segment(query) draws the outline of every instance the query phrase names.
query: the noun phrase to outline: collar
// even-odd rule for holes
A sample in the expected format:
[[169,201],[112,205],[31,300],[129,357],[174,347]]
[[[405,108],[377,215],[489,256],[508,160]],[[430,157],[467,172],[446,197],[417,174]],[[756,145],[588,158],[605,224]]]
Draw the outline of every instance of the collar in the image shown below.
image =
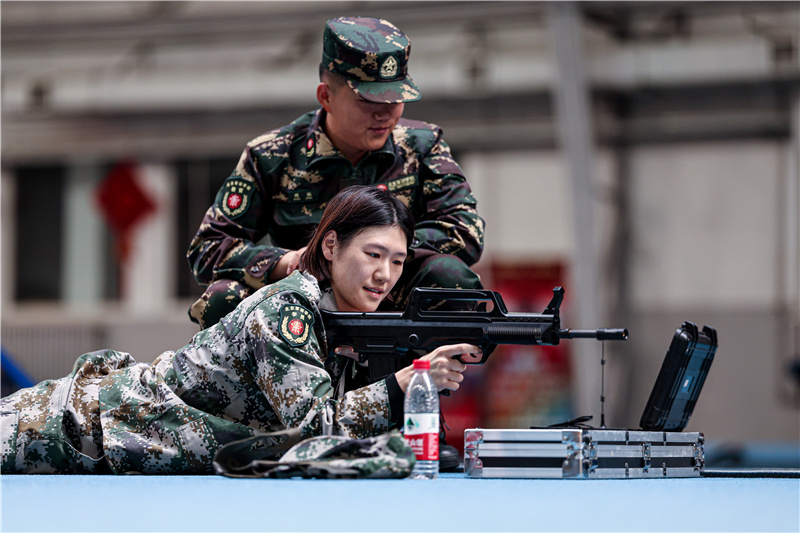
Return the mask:
[[[318,162],[331,158],[346,159],[344,155],[337,149],[323,129],[324,120],[327,113],[323,108],[319,108],[310,124],[305,138],[306,164],[308,169]],[[360,165],[369,160],[374,160],[376,164],[383,164],[383,171],[388,170],[395,161],[395,154],[394,133],[387,138],[385,143],[380,149],[367,153],[358,164]]]
[[319,305],[320,309],[322,309],[335,312],[339,310],[330,283],[326,280],[324,280],[319,283],[321,294]]

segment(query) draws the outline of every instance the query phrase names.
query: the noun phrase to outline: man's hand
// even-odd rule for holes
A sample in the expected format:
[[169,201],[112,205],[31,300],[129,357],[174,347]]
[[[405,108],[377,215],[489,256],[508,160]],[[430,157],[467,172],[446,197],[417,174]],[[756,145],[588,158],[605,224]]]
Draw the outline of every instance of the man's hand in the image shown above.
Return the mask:
[[300,260],[307,247],[303,247],[297,250],[290,250],[282,256],[270,274],[269,279],[270,282],[275,282],[286,277],[299,267]]

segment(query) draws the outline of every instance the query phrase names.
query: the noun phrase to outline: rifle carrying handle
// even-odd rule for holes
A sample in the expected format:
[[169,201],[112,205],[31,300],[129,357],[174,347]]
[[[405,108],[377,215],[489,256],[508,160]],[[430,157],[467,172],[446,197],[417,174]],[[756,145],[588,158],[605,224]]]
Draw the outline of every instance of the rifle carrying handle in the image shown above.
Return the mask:
[[411,292],[406,312],[413,316],[426,316],[449,315],[453,310],[424,310],[421,305],[423,301],[448,302],[480,302],[491,301],[493,305],[492,311],[483,311],[479,309],[470,309],[468,312],[487,317],[502,316],[508,313],[501,295],[495,291],[485,290],[462,289],[428,288],[415,287]]

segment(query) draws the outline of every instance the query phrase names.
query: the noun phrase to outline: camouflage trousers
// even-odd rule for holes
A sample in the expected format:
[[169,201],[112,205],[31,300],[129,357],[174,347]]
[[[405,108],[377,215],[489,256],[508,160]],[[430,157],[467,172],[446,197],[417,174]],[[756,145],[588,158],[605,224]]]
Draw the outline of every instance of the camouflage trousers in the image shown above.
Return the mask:
[[25,473],[53,474],[58,473],[88,474],[92,473],[111,474],[111,469],[104,456],[103,447],[103,435],[100,419],[99,390],[101,382],[117,369],[125,367],[134,362],[128,354],[111,350],[102,350],[82,355],[75,363],[70,374],[60,379],[43,381],[32,387],[18,391],[0,400],[0,462],[2,474]]
[[[44,381],[0,400],[0,471],[3,475],[16,474],[113,474],[123,473],[112,468],[113,461],[106,460],[101,415],[100,389],[121,370],[136,363],[128,354],[111,350],[102,350],[82,355],[76,362],[71,373],[64,378]],[[232,442],[222,448],[213,465],[218,474],[235,477],[401,478],[410,473],[415,461],[414,453],[397,430],[362,440],[333,435],[309,438],[302,436],[301,430],[295,428],[267,435],[263,434]],[[272,436],[280,434],[293,435],[292,441],[277,445]],[[174,472],[167,469],[162,473],[197,473],[176,465]],[[281,452],[272,458],[269,452]]]
[[[403,273],[388,297],[380,306],[379,311],[393,311],[405,309],[411,290],[415,287],[426,287],[476,289],[482,288],[480,277],[460,259],[452,255],[417,249],[414,253],[414,258],[405,263]],[[189,317],[204,329],[214,325],[223,317],[233,310],[244,299],[251,295],[256,290],[240,282],[232,280],[217,280],[209,285],[203,294],[189,309]]]

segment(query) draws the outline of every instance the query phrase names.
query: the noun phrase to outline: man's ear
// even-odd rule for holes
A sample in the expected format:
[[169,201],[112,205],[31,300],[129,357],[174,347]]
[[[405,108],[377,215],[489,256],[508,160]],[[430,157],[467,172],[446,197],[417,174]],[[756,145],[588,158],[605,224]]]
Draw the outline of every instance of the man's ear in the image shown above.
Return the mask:
[[316,92],[317,99],[320,104],[326,112],[330,112],[330,101],[332,94],[330,86],[324,82],[318,84]]
[[327,261],[332,261],[333,259],[334,252],[338,245],[338,238],[336,232],[333,230],[329,230],[324,236],[321,243],[321,248],[324,256]]

